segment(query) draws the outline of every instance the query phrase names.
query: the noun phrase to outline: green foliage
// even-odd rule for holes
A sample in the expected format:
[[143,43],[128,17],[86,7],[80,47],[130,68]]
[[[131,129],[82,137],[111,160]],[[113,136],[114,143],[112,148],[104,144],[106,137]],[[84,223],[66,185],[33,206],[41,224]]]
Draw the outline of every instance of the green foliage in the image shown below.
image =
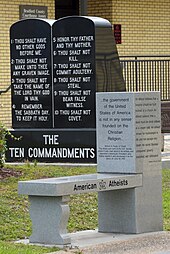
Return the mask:
[[37,246],[33,246],[21,244],[15,244],[15,245],[12,243],[0,241],[0,254],[37,254],[53,252],[58,250],[60,249],[55,247],[48,249],[50,248],[45,248]]
[[4,165],[5,161],[5,152],[7,148],[6,147],[6,135],[7,131],[3,124],[0,122],[0,167],[1,169]]
[[74,232],[84,230],[92,230],[97,228],[98,226],[98,218],[97,199],[97,193],[87,193],[89,194],[85,194],[75,195],[71,196],[70,207],[70,216],[68,224],[68,229],[70,232]]
[[7,149],[7,146],[6,137],[9,136],[13,139],[18,140],[21,138],[17,138],[13,136],[10,132],[3,124],[3,123],[0,122],[0,168],[3,168],[4,167],[5,159],[5,153]]
[[168,231],[170,231],[170,170],[163,170],[163,209],[164,225],[164,229]]

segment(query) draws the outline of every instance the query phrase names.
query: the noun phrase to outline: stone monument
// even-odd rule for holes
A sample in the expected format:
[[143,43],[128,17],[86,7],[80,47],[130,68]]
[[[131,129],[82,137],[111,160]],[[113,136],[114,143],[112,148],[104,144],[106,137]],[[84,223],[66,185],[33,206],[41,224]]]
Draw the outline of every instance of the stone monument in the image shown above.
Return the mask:
[[123,78],[115,42],[110,22],[104,19],[95,17],[78,17],[74,16],[56,20],[28,19],[19,21],[12,25],[10,31],[11,53],[11,72],[12,94],[12,132],[18,137],[23,137],[18,141],[8,139],[8,150],[6,156],[8,162],[28,160],[30,161],[55,162],[88,163],[96,163],[96,122],[95,95],[96,91],[104,92],[107,91],[125,91],[125,84]]
[[11,85],[12,99],[12,127],[15,129],[23,129],[52,128],[52,75],[51,34],[51,26],[54,21],[45,21],[37,19],[35,20],[25,19],[27,20],[19,21],[12,26],[10,31],[11,45],[11,79],[12,87]]
[[[143,182],[142,187],[126,190],[107,192],[102,192],[98,193],[99,223],[99,232],[140,233],[145,232],[158,231],[162,230],[162,196],[161,163],[161,129],[160,96],[159,92],[141,92],[135,93],[97,93],[97,146],[98,150],[97,154],[98,168],[97,166],[98,173],[127,174],[137,175],[142,173],[143,177]],[[119,182],[110,182],[111,185],[124,186],[128,182],[119,180]]]

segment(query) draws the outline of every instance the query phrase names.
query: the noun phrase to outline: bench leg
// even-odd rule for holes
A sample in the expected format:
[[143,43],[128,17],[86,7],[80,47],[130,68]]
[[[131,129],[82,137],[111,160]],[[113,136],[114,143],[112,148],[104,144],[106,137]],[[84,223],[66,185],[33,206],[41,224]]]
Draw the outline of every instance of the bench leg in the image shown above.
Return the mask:
[[136,188],[124,190],[118,190],[99,192],[98,194],[99,232],[106,232],[129,233],[140,233],[157,231],[161,231],[163,227],[162,218],[162,189],[161,172],[155,170],[157,165],[155,167],[151,168],[149,172],[144,172],[143,177],[143,186]]
[[135,189],[130,189],[128,190],[116,190],[105,192],[107,191],[98,193],[98,215],[99,223],[98,228],[99,232],[107,232],[112,233],[110,232],[119,233],[136,233],[136,229],[135,208]]
[[70,244],[71,240],[67,233],[67,224],[69,217],[69,205],[66,203],[70,200],[70,196],[55,197],[33,196],[29,196],[30,204],[30,215],[32,222],[32,234],[30,237],[30,243],[35,243],[52,244],[63,245]]

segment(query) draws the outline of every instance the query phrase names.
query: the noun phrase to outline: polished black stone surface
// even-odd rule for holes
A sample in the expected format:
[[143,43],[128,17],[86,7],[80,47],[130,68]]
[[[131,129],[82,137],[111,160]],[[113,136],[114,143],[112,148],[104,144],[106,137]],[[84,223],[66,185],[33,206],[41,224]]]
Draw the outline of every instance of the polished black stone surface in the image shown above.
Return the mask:
[[89,19],[81,17],[70,17],[68,18],[64,18],[57,21],[53,24],[53,47],[54,51],[53,64],[54,68],[53,72],[54,78],[54,87],[55,127],[58,128],[95,128],[95,100],[96,82],[95,59],[95,30],[94,23]]
[[21,161],[27,159],[31,161],[35,160],[45,162],[96,163],[96,107],[95,96],[96,92],[125,91],[125,84],[123,77],[113,33],[111,23],[104,19],[96,17],[85,17],[73,16],[60,19],[56,21],[50,20],[28,19],[17,22],[10,28],[11,60],[12,105],[12,126],[15,130],[11,132],[21,138],[19,141],[12,141],[9,137],[8,144],[7,161]]
[[72,163],[96,163],[96,153],[95,149],[96,139],[96,135],[95,130],[83,131],[80,129],[76,131],[72,130],[43,129],[42,129],[17,129],[10,132],[16,137],[21,139],[17,140],[13,140],[10,136],[7,143],[8,149],[6,155],[8,162],[21,162],[26,160],[30,161],[45,162],[60,163],[58,162],[65,163],[67,162]]
[[13,128],[47,128],[52,127],[52,82],[51,59],[51,25],[46,21],[35,19],[26,19],[13,24],[10,30],[11,61],[11,72],[12,94],[12,124]]

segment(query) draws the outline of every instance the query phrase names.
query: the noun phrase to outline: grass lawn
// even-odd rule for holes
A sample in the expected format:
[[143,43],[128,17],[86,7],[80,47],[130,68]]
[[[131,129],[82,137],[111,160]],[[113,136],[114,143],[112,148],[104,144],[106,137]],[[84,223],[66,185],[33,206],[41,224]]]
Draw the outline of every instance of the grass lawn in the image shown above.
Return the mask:
[[[31,246],[26,246],[19,244],[14,244],[13,240],[28,238],[31,233],[31,223],[28,211],[28,200],[26,196],[18,196],[17,191],[17,185],[19,180],[26,180],[49,177],[56,177],[72,175],[94,173],[97,171],[94,167],[72,167],[46,166],[41,166],[36,164],[32,165],[26,163],[25,165],[15,166],[9,166],[7,167],[19,172],[17,177],[15,176],[7,177],[1,180],[0,191],[0,202],[1,206],[0,211],[0,254],[29,254],[48,253],[57,250],[57,248],[46,248]],[[71,196],[70,207],[70,217],[68,225],[68,231],[71,232],[88,229],[93,229],[97,228],[97,193],[90,193]],[[170,230],[170,170],[163,170],[163,197],[164,219],[164,230]]]

